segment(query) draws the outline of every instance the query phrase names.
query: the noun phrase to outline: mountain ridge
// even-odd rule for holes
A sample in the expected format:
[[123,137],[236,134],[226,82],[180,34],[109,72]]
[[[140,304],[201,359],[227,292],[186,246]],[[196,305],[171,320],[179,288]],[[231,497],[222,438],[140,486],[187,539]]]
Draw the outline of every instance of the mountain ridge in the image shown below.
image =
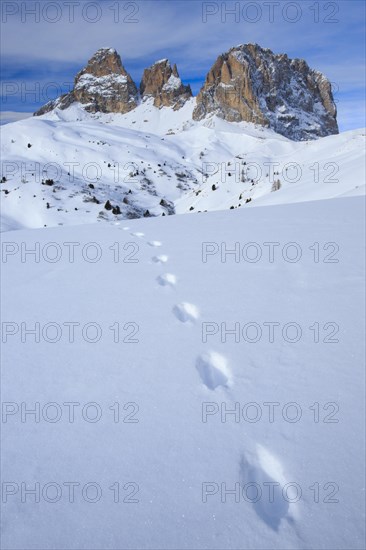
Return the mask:
[[[329,80],[321,72],[310,69],[306,61],[297,58],[291,59],[285,54],[274,54],[269,48],[262,48],[257,44],[242,44],[219,56],[207,74],[205,82],[196,98],[196,106],[192,114],[193,120],[200,120],[215,115],[230,122],[252,122],[272,128],[278,133],[296,141],[302,141],[339,133],[336,117],[337,113]],[[76,75],[73,90],[46,104],[33,114],[40,116],[57,108],[66,109],[76,102],[80,102],[88,112],[117,113],[126,113],[136,108],[140,102],[153,96],[155,108],[171,107],[175,110],[181,109],[192,96],[190,85],[183,85],[175,63],[172,67],[168,59],[159,60],[144,71],[139,88],[124,67],[120,57],[114,48],[100,48],[89,60],[87,65]]]

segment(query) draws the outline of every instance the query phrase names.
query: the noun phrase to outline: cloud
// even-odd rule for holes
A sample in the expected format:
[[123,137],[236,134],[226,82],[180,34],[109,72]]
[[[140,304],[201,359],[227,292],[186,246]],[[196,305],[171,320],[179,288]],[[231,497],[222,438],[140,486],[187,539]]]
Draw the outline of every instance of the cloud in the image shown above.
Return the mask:
[[6,124],[20,120],[31,117],[33,113],[20,112],[8,111],[1,111],[0,116],[0,125],[2,125]]

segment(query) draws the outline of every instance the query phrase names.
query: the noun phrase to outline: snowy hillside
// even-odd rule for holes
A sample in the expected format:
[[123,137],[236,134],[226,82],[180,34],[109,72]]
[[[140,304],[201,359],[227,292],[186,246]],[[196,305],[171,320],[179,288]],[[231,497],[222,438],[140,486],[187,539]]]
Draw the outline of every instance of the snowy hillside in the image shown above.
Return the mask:
[[[365,131],[360,129],[309,141],[293,141],[247,116],[247,98],[223,97],[227,79],[235,89],[246,81],[246,63],[219,57],[197,99],[180,79],[177,67],[165,59],[145,69],[139,92],[115,50],[100,49],[76,77],[74,90],[37,111],[40,115],[1,127],[2,347],[1,397],[2,401],[2,547],[11,550],[75,549],[79,550],[224,550],[361,550],[365,548],[364,463],[364,359]],[[276,62],[288,65],[287,78],[273,64],[268,50],[270,72],[252,63],[252,79],[266,111],[274,128],[286,135],[314,136],[314,121],[330,113],[330,127],[319,128],[322,135],[337,132],[334,104],[320,109],[320,95],[331,98],[330,82],[318,73],[310,72],[319,85],[313,94],[306,63],[280,56]],[[282,95],[274,92],[272,78],[281,84]],[[239,109],[240,118],[232,118],[233,105]],[[299,80],[290,79],[294,67]]]
[[192,98],[178,111],[165,107],[157,109],[149,99],[127,114],[89,114],[78,103],[63,111],[57,110],[42,116],[16,122],[2,127],[1,152],[1,177],[7,180],[1,183],[2,211],[2,229],[82,224],[145,216],[236,208],[249,208],[257,205],[295,202],[364,193],[364,131],[357,130],[308,142],[294,142],[270,130],[248,123],[230,123],[214,117],[198,122],[191,121],[196,99]]
[[[8,125],[3,145],[7,158],[44,161],[79,160],[150,162],[153,172],[160,160],[166,159],[166,174],[154,175],[154,186],[183,209],[191,203],[180,196],[172,175],[186,156],[198,175],[199,155],[205,142],[207,158],[219,161],[247,153],[248,158],[299,159],[305,166],[320,159],[342,159],[339,184],[308,185],[307,202],[182,216],[8,232],[3,235],[3,301],[2,436],[3,462],[2,545],[9,549],[274,549],[364,549],[364,261],[364,202],[361,196],[309,202],[311,198],[358,193],[360,140],[359,131],[309,144],[293,144],[274,135],[264,144],[257,129],[244,137],[223,126],[212,128],[197,126],[168,137],[162,110],[154,134],[143,133],[143,120],[137,121],[135,130],[128,129],[133,115],[108,124],[107,119],[57,123],[49,118]],[[29,179],[26,184],[9,177],[5,209],[11,223],[34,225],[95,221],[100,207],[83,204],[81,179],[71,187],[57,191],[50,212],[40,206],[39,194],[51,201],[52,192]],[[271,194],[263,181],[254,190],[258,205],[284,197],[284,202],[299,202],[307,183],[288,185]],[[192,175],[188,185],[202,189],[201,207],[218,207],[201,181],[195,185]],[[104,175],[94,192],[107,198],[108,179]],[[21,194],[21,217],[16,209],[15,194]],[[154,196],[146,191],[146,207],[152,208]],[[120,185],[110,198],[115,201],[125,186]],[[64,212],[54,215],[58,198]],[[30,205],[33,188],[37,197]]]

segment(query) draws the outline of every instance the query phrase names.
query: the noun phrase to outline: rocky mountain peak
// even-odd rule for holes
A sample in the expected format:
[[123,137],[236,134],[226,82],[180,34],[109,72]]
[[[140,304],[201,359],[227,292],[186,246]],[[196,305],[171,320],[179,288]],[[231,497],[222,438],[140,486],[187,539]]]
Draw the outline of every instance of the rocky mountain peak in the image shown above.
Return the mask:
[[[256,44],[241,44],[218,56],[207,75],[205,82],[196,99],[196,105],[192,115],[194,120],[200,120],[215,115],[231,122],[250,122],[269,127],[276,132],[294,140],[307,140],[338,133],[337,113],[329,80],[321,73],[310,68],[304,59],[291,59],[285,54],[277,54]],[[116,50],[111,48],[100,48],[89,60],[86,66],[76,75],[73,90],[42,107],[35,115],[41,115],[56,108],[65,109],[75,102],[80,102],[88,112],[125,113],[137,107],[139,99],[137,87],[124,67]],[[168,59],[161,59],[145,70],[140,85],[140,95],[143,101],[152,97],[155,108],[170,107],[174,110],[180,109],[192,97],[191,86],[182,84],[176,64],[171,65]]]
[[311,69],[305,61],[300,59],[289,59],[286,54],[274,54],[271,50],[262,48],[256,44],[242,44],[219,56],[207,75],[205,83],[197,98],[197,104],[193,114],[194,120],[200,120],[213,113],[226,120],[239,122],[243,121],[252,122],[271,127],[277,132],[292,139],[299,140],[309,139],[338,133],[336,118],[336,109],[332,95],[330,82],[320,73]]
[[110,74],[120,74],[126,76],[128,74],[124,68],[120,57],[114,48],[101,48],[90,58],[85,68],[77,75],[76,79],[83,74],[91,74],[97,77],[106,76]]
[[168,59],[163,59],[158,61],[144,71],[140,87],[140,93],[143,99],[154,97],[154,106],[159,108],[164,106],[171,107],[176,110],[182,107],[188,99],[192,98],[192,94],[190,86],[184,86],[180,78],[176,64],[172,67]]
[[137,106],[138,94],[137,88],[131,77],[124,67],[120,57],[114,48],[102,48],[97,51],[89,60],[86,66],[76,75],[73,90],[57,99],[48,103],[38,111],[34,115],[41,115],[56,108],[65,109],[70,106],[73,102],[79,102],[84,105],[85,109],[90,112],[102,112],[107,113],[111,112],[122,113],[128,112]]

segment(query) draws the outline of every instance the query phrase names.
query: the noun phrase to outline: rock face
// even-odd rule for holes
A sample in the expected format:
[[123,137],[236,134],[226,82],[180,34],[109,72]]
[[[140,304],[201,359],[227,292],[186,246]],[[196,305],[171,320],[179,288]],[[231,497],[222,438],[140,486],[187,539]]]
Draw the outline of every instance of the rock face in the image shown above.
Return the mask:
[[140,93],[143,99],[154,97],[154,106],[160,108],[164,106],[171,107],[175,110],[179,109],[184,105],[186,101],[192,97],[191,86],[184,86],[180,78],[175,64],[172,68],[167,58],[157,62],[149,68],[145,69],[140,86]]
[[[286,54],[275,55],[270,49],[263,49],[255,43],[238,46],[219,56],[207,75],[205,83],[198,96],[193,115],[193,120],[201,120],[214,114],[228,121],[235,122],[246,121],[269,127],[276,132],[294,140],[307,140],[338,133],[337,114],[330,83],[320,72],[310,69],[306,62],[300,59],[289,59]],[[114,49],[103,48],[97,51],[85,67],[76,75],[73,90],[40,108],[34,115],[41,115],[56,108],[65,109],[75,102],[80,102],[88,112],[126,113],[136,108],[140,99],[136,85],[122,64],[120,56]],[[160,108],[164,106],[178,110],[192,97],[191,86],[182,84],[176,65],[172,67],[166,58],[145,69],[140,86],[141,99],[153,98],[154,106]]]
[[85,109],[90,112],[101,112],[108,113],[112,112],[121,113],[129,112],[137,106],[138,91],[134,82],[129,74],[122,65],[121,59],[117,52],[113,49],[104,48],[97,51],[89,61],[86,67],[76,75],[73,90],[57,99],[48,103],[35,113],[35,115],[41,115],[55,108],[65,109],[70,106],[73,102],[79,102],[83,104]]
[[286,54],[276,55],[268,49],[263,49],[255,44],[246,44],[230,49],[227,53],[220,55],[206,77],[206,81],[197,98],[197,104],[192,116],[196,120],[200,120],[210,114],[214,114],[228,121],[247,121],[270,127],[278,133],[295,140],[305,140],[339,133],[336,118],[336,108],[333,98],[330,82],[320,73],[311,69],[304,60],[288,58]]

